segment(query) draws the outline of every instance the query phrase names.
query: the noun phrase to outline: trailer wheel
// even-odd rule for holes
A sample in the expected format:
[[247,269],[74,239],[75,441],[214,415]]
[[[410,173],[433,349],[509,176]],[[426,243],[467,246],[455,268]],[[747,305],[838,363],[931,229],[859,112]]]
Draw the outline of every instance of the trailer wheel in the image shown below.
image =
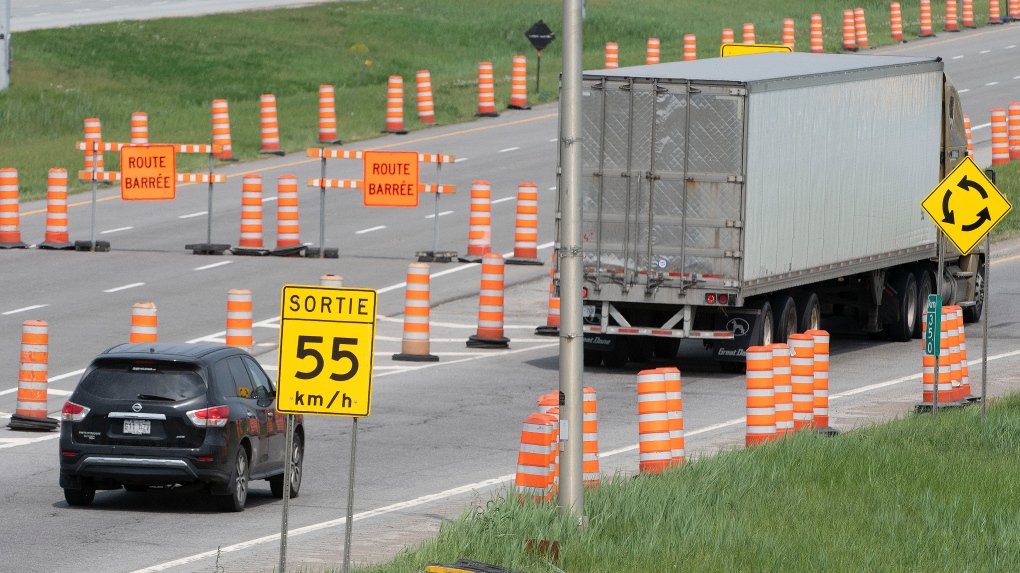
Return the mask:
[[762,298],[748,304],[748,306],[759,311],[759,314],[752,329],[752,335],[749,346],[767,346],[773,343],[774,320],[772,307],[768,298]]
[[819,300],[816,294],[812,292],[801,292],[794,299],[799,320],[798,332],[804,333],[810,330],[816,330],[820,329],[820,317],[821,313]]
[[594,368],[602,365],[602,352],[600,351],[584,349],[583,354],[583,363],[585,367]]
[[779,294],[772,297],[771,304],[773,312],[778,312],[774,325],[773,340],[785,344],[791,334],[797,333],[798,324],[796,304],[791,296],[784,294]]
[[628,337],[618,336],[615,342],[614,349],[602,352],[602,361],[607,368],[622,368],[627,364],[630,350],[630,341]]
[[925,268],[917,268],[915,276],[918,294],[918,303],[917,316],[915,320],[912,338],[919,339],[923,337],[923,325],[925,312],[925,308],[928,298],[933,292],[933,284],[931,272]]
[[974,305],[963,309],[963,318],[965,323],[969,324],[977,322],[981,319],[983,309],[985,294],[985,286],[984,282],[985,274],[985,265],[983,262],[975,278],[975,282]]
[[662,338],[660,337],[655,339],[654,354],[656,358],[667,360],[672,360],[676,358],[680,345],[680,339],[672,338]]
[[630,342],[629,360],[636,363],[643,364],[650,362],[653,354],[653,350],[654,340],[650,337],[634,337]]
[[886,325],[886,333],[895,341],[905,342],[912,339],[918,314],[917,309],[918,305],[917,286],[914,274],[908,271],[901,271],[896,274],[892,283],[892,287],[895,291],[894,299],[897,311],[897,316],[894,322]]

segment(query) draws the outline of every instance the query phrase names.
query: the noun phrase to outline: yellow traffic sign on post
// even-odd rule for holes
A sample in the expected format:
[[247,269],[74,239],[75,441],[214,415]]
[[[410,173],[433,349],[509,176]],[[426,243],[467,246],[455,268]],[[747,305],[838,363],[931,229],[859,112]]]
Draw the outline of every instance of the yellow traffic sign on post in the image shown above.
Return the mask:
[[794,51],[790,47],[785,45],[761,44],[723,43],[720,48],[720,57],[736,56],[760,53],[773,52],[790,52]]
[[285,285],[282,290],[281,315],[278,354],[278,390],[277,407],[280,412],[288,414],[314,414],[361,417],[370,415],[377,291],[369,289],[326,287],[299,285]]
[[1012,207],[1009,201],[975,163],[971,157],[967,156],[959,163],[920,204],[922,208],[962,254],[968,254],[1010,211]]

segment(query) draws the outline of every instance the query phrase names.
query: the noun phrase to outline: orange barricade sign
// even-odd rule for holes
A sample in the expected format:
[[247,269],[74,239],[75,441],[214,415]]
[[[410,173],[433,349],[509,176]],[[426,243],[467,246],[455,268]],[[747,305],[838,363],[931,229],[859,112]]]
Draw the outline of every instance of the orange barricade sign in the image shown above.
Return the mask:
[[128,145],[121,148],[120,155],[121,183],[122,200],[175,200],[177,176],[175,147],[171,145]]
[[415,152],[391,152],[367,151],[363,153],[364,161],[364,206],[369,207],[414,207],[418,206],[419,180],[419,154]]

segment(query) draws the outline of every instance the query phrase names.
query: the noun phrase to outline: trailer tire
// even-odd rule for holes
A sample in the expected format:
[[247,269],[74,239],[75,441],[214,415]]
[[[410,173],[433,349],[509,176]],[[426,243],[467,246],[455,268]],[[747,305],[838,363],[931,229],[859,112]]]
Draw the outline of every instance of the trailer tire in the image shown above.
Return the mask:
[[650,337],[635,337],[630,340],[629,360],[636,363],[643,364],[650,362],[653,354],[654,340]]
[[751,340],[749,346],[767,346],[773,342],[774,320],[772,307],[770,301],[765,297],[747,305],[759,311],[759,315],[753,327]]
[[975,282],[974,305],[963,308],[963,319],[966,324],[976,323],[981,319],[983,310],[985,295],[985,264],[982,263],[978,272],[975,277]]
[[820,321],[821,313],[820,304],[817,295],[813,292],[802,292],[797,295],[794,300],[799,321],[798,332],[804,333],[810,330],[816,330],[820,329]]
[[630,346],[629,337],[617,336],[613,349],[602,352],[602,361],[607,368],[615,369],[622,368],[627,364],[629,358]]
[[929,295],[933,294],[933,284],[932,273],[926,268],[920,267],[915,270],[915,277],[917,285],[918,301],[918,311],[913,330],[912,338],[919,339],[923,337],[924,333],[924,329],[923,325],[925,317],[925,308]]
[[681,343],[680,339],[672,338],[662,338],[660,337],[655,339],[654,354],[656,358],[667,360],[672,360],[676,358]]
[[583,361],[584,367],[594,368],[602,365],[602,352],[600,351],[584,349],[583,354]]
[[908,271],[899,271],[895,276],[891,285],[895,292],[894,299],[897,311],[897,316],[895,321],[886,325],[886,333],[895,341],[904,342],[912,339],[916,322],[918,302],[916,278],[913,273]]
[[772,309],[776,318],[774,322],[773,341],[782,343],[786,343],[790,335],[797,333],[797,330],[799,325],[796,304],[791,296],[784,294],[777,294],[772,297],[771,302]]

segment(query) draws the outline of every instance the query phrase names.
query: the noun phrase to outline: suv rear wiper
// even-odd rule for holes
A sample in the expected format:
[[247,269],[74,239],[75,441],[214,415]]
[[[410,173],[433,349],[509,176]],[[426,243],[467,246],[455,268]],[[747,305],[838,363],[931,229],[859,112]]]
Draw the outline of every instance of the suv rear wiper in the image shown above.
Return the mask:
[[149,400],[172,401],[176,401],[176,399],[174,398],[164,396],[148,394],[138,394],[136,399]]

